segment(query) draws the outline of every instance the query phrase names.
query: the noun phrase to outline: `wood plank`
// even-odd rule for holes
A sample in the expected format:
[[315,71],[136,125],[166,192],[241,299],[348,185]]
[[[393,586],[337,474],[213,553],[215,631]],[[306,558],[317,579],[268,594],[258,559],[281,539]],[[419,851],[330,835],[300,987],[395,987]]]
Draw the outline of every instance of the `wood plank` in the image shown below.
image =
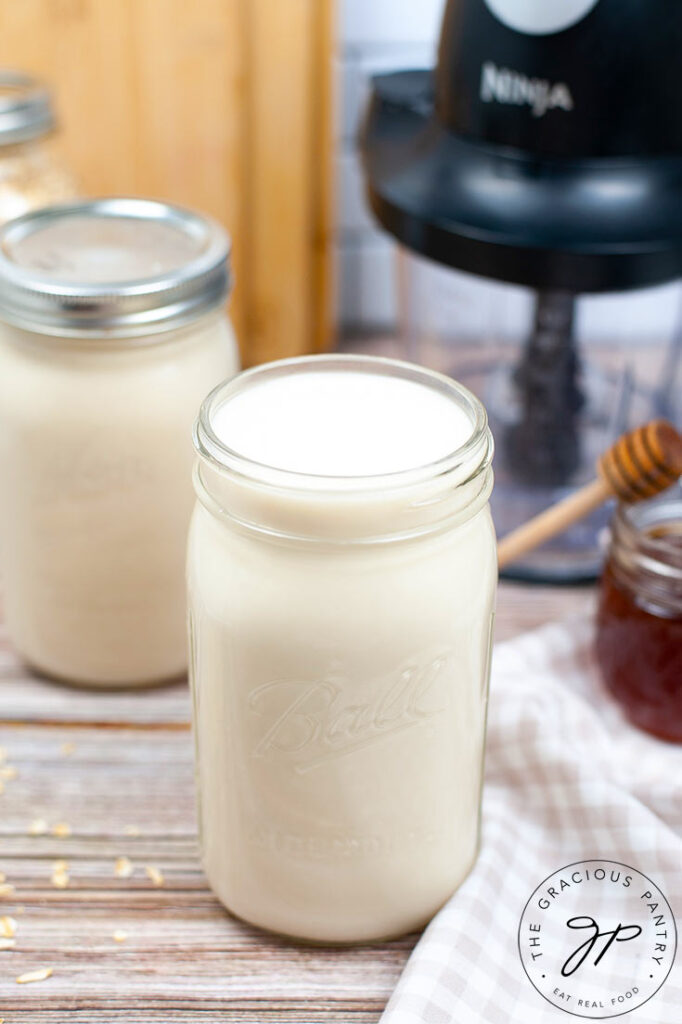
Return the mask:
[[[411,949],[404,940],[399,944],[339,950],[332,948],[309,948],[263,938],[244,945],[241,940],[243,926],[237,927],[226,915],[187,908],[184,914],[126,910],[117,913],[64,902],[60,908],[28,905],[18,918],[15,949],[3,951],[0,960],[0,1005],[5,1013],[13,1006],[54,1006],[56,1000],[64,1007],[76,993],[80,1005],[123,1009],[137,1005],[205,1007],[265,1000],[271,1005],[297,1001],[304,996],[312,1002],[351,1002],[381,1006],[396,984],[401,965]],[[50,965],[54,973],[48,982],[17,988],[16,975]],[[116,943],[112,933],[119,928],[127,933],[126,942]]]
[[495,628],[495,642],[500,643],[512,639],[519,634],[539,627],[547,623],[573,617],[590,615],[594,611],[598,589],[592,584],[557,586],[543,586],[504,581],[499,584]]
[[[243,0],[150,0],[126,0],[130,49],[126,61],[133,92],[127,108],[135,126],[135,146],[126,153],[133,166],[130,172],[118,171],[128,178],[135,193],[158,196],[205,211],[226,226],[234,240],[232,257],[235,282],[246,277],[245,240],[248,232],[243,195],[248,183],[244,155],[248,130],[244,114],[244,89],[249,70],[243,40]],[[245,295],[236,287],[229,306],[239,339],[245,344]],[[97,0],[95,6],[113,27],[123,19],[125,7]],[[95,179],[89,187],[97,188]]]
[[310,247],[313,181],[310,104],[313,62],[312,48],[315,0],[283,0],[275,5],[268,0],[251,0],[247,8],[247,40],[250,69],[246,101],[250,126],[248,159],[251,171],[247,196],[249,228],[247,243],[248,279],[242,283],[248,294],[247,334],[249,339],[249,361],[260,362],[275,358],[285,345],[292,355],[305,352],[312,336],[312,308],[308,300],[312,255]]
[[[143,1024],[172,1024],[177,1021],[183,1024],[230,1024],[235,1021],[241,1024],[334,1024],[377,1024],[383,1005],[369,1010],[367,1002],[359,1005],[346,1001],[323,1004],[306,1000],[276,1007],[264,1000],[250,1004],[207,1006],[192,1006],[191,1010],[174,1007],[150,1008],[126,1007],[123,1012],[87,1008],[87,1024]],[[36,1008],[26,1011],[14,1008],[12,1013],[11,1024],[64,1024],[65,1018],[63,1010]],[[74,1000],[69,1008],[77,1010],[82,1009],[80,1000]]]
[[311,113],[311,165],[319,169],[313,178],[311,194],[312,212],[311,268],[309,290],[312,313],[312,326],[311,351],[322,352],[332,347],[335,340],[336,328],[333,322],[333,311],[336,306],[335,297],[337,268],[334,258],[334,211],[335,183],[333,170],[335,134],[332,111],[338,108],[334,92],[335,75],[330,74],[335,54],[335,25],[336,6],[333,0],[314,4],[313,44],[311,48],[313,57],[310,91]]
[[[239,1024],[376,1024],[385,1005],[363,1000],[360,1004],[348,1001],[322,1003],[305,999],[276,1006],[264,999],[250,1003],[207,1005],[194,1005],[190,1008],[180,1008],[176,1006],[140,1007],[126,1006],[123,1011],[87,1007],[87,1020],[88,1024],[153,1024],[230,1024],[235,1021]],[[12,1010],[11,1024],[65,1024],[64,1011],[34,1006],[29,1011],[15,1005]],[[83,1009],[82,1001],[78,999],[70,1002],[70,1009],[78,1011]]]
[[[293,1000],[275,1005],[266,998],[255,1000],[205,1005],[196,1003],[187,1008],[178,1004],[146,1007],[127,1006],[123,1011],[87,1007],[87,1024],[131,1024],[163,1024],[167,1021],[172,1022],[211,1024],[215,1022],[239,1022],[243,1024],[276,1024],[281,1021],[290,1024],[326,1024],[331,1021],[340,1024],[376,1024],[384,1006],[373,1001]],[[49,1005],[25,1011],[16,1008],[8,1024],[24,1023],[29,1024],[65,1024],[64,1011],[50,1009]],[[81,1000],[74,1000],[69,1008],[82,1009]]]
[[[26,725],[3,730],[2,738],[8,762],[19,770],[0,795],[0,869],[16,890],[0,901],[0,912],[15,915],[19,923],[16,948],[0,953],[0,1007],[13,1020],[53,1007],[106,1010],[126,1018],[132,1008],[184,1011],[179,1020],[191,1020],[196,1007],[203,1013],[229,1005],[232,1012],[267,1020],[266,1011],[276,1009],[282,1020],[332,1020],[356,1007],[358,1020],[376,1020],[415,941],[414,937],[375,946],[344,949],[300,946],[258,931],[228,916],[208,889],[197,859],[193,808],[194,790],[191,741],[187,731],[155,729],[149,731]],[[27,835],[28,825],[34,816],[68,821],[73,833],[66,838]],[[46,965],[55,968],[49,981],[19,989],[13,980],[19,973]],[[50,877],[56,858],[67,860],[71,882],[66,890],[53,887]],[[126,854],[134,865],[134,874],[125,880],[114,876],[114,858]],[[154,887],[142,868],[149,862],[159,867],[166,878],[164,887]],[[117,945],[111,936],[118,927],[129,933],[127,942]],[[126,835],[129,824],[137,825],[140,835]],[[64,742],[75,742],[67,757],[62,750]]]
[[[82,728],[76,731],[50,727],[18,726],[2,728],[0,739],[9,763],[17,768],[18,778],[5,782],[0,799],[0,834],[26,835],[33,819],[43,818],[51,825],[62,821],[70,825],[74,836],[108,836],[121,840],[127,825],[137,826],[144,835],[195,837],[193,758],[190,731],[156,729],[144,732],[121,729]],[[68,851],[68,839],[52,840],[54,856],[60,848]],[[66,758],[60,751],[64,742],[74,742],[74,752]]]

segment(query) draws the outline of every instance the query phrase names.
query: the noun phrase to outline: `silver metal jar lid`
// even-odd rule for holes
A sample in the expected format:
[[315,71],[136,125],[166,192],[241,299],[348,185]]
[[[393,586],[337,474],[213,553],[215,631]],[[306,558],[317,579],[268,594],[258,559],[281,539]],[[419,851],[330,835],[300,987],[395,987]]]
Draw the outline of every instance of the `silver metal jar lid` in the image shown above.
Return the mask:
[[23,72],[0,68],[0,146],[18,143],[49,133],[55,126],[55,119],[49,91],[40,81]]
[[191,321],[223,303],[230,289],[229,238],[217,223],[191,211],[161,202],[132,198],[112,198],[55,205],[33,211],[0,227],[0,319],[29,331],[62,336],[145,336],[174,328]]

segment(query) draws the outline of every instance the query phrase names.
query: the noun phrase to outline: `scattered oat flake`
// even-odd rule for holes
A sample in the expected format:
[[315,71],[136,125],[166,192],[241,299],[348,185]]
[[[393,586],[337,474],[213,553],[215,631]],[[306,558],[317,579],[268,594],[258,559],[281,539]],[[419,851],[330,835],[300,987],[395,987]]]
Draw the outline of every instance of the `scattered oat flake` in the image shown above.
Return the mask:
[[63,742],[60,747],[60,753],[65,757],[70,757],[75,751],[76,747],[75,743],[71,742]]
[[0,898],[6,897],[11,895],[14,891],[14,886],[8,883],[0,884]]
[[69,883],[69,875],[67,870],[54,868],[52,875],[52,883],[55,888],[64,889],[68,887]]
[[124,827],[124,834],[132,837],[140,835],[140,831],[139,827],[135,825],[129,824]]
[[11,949],[15,947],[16,943],[15,939],[11,938],[0,938],[0,951]]
[[0,779],[7,781],[11,781],[17,778],[19,773],[16,767],[12,765],[3,765],[0,769]]
[[126,941],[128,937],[128,935],[126,931],[122,929],[118,929],[113,932],[113,936],[114,941],[118,943],[122,943]]
[[165,881],[162,872],[156,867],[152,865],[145,865],[145,872],[147,876],[153,884],[158,887],[163,886]]
[[16,978],[16,984],[22,984],[43,981],[51,977],[53,970],[52,966],[24,973]]
[[16,920],[10,916],[6,915],[0,917],[0,937],[10,939],[14,937],[18,926]]
[[128,857],[124,856],[121,856],[116,859],[114,867],[114,873],[117,878],[129,878],[133,874],[134,868],[132,863]]
[[58,859],[53,864],[53,871],[69,871],[69,864],[66,860]]
[[71,835],[71,827],[66,823],[61,822],[54,825],[51,830],[53,835],[60,838],[65,838]]
[[41,818],[39,818],[32,821],[29,827],[29,835],[36,836],[47,834],[49,826],[47,822]]

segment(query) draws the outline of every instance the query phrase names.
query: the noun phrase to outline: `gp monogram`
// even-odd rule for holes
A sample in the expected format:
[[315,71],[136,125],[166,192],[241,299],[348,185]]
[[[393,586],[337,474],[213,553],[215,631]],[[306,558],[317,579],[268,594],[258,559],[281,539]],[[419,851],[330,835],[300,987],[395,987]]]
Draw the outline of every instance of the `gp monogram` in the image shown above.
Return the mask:
[[539,994],[553,1006],[574,1016],[601,1020],[631,1012],[653,998],[666,981],[675,959],[677,936],[674,917],[665,896],[653,881],[637,869],[621,863],[604,860],[588,860],[568,865],[548,877],[536,888],[524,908],[519,927],[518,943],[522,964],[528,978]]
[[277,680],[260,685],[251,695],[248,708],[259,718],[258,739],[251,751],[255,758],[275,758],[291,766],[297,774],[303,774],[329,761],[370,745],[393,733],[417,727],[445,710],[448,705],[447,687],[443,685],[452,655],[441,653],[424,664],[406,664],[388,676],[375,681],[363,680],[360,688],[341,673],[332,672],[320,680]]

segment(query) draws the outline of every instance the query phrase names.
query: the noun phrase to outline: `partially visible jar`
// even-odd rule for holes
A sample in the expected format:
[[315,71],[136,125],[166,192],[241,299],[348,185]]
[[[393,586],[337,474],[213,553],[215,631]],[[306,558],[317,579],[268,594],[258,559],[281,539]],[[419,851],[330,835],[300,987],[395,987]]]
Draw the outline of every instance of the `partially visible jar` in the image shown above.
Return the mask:
[[682,742],[682,499],[678,492],[649,502],[619,507],[613,518],[609,553],[602,580],[597,623],[597,655],[606,685],[621,704],[632,723],[660,738],[674,742]]
[[13,221],[0,230],[0,538],[8,634],[27,663],[54,677],[86,685],[125,686],[154,683],[181,675],[186,669],[184,551],[193,498],[191,426],[206,390],[238,370],[237,346],[223,306],[229,289],[229,240],[218,225],[202,216],[166,204],[137,199],[108,199],[47,208]]
[[0,69],[0,223],[22,215],[32,209],[76,197],[77,191],[74,179],[54,153],[53,136],[56,125],[50,93],[44,84],[30,75],[14,70]]

